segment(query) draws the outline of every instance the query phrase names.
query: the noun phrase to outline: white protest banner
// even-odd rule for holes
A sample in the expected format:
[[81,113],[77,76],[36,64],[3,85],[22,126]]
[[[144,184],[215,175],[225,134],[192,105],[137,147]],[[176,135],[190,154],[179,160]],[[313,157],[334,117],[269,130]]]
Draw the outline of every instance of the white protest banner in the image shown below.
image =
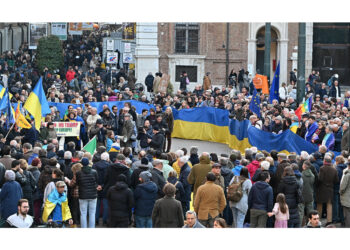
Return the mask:
[[[58,137],[78,137],[80,134],[80,129],[81,123],[79,122],[53,122],[54,126],[55,129]],[[43,126],[47,127],[47,123],[43,123]]]

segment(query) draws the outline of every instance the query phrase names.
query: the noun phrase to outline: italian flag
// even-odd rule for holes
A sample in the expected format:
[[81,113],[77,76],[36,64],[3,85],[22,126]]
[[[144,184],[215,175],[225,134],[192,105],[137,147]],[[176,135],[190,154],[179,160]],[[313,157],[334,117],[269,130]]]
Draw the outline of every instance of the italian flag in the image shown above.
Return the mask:
[[95,135],[83,148],[83,150],[87,151],[85,152],[90,152],[92,156],[95,153],[97,145],[97,140]]

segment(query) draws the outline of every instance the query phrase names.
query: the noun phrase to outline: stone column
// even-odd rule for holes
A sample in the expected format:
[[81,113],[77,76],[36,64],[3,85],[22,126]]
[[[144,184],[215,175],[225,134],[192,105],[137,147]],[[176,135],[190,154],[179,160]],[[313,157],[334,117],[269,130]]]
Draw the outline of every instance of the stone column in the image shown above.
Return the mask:
[[288,77],[288,41],[290,40],[286,39],[281,39],[280,41],[279,39],[280,54],[279,58],[280,62],[280,87],[282,83],[283,82],[287,83]]
[[137,23],[136,30],[136,37],[135,60],[135,76],[138,82],[144,83],[145,78],[148,74],[150,72],[154,73],[159,71],[159,59],[158,36],[158,28],[157,23]]
[[[256,39],[247,39],[248,45],[248,59],[247,70],[254,76],[256,72]],[[252,70],[252,72],[249,71]]]

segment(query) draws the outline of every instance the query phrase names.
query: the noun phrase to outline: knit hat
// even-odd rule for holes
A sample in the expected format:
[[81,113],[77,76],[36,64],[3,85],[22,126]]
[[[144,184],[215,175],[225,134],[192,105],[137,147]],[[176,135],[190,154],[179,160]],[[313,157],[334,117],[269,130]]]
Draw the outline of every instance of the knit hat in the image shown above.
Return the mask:
[[103,124],[103,123],[102,119],[97,119],[96,124]]
[[151,180],[152,176],[152,174],[148,171],[144,171],[140,173],[139,177],[145,182],[147,182]]
[[41,162],[39,158],[34,158],[31,163],[32,166],[38,166]]
[[81,164],[84,166],[88,166],[89,164],[89,160],[88,159],[84,157],[83,159],[82,157]]

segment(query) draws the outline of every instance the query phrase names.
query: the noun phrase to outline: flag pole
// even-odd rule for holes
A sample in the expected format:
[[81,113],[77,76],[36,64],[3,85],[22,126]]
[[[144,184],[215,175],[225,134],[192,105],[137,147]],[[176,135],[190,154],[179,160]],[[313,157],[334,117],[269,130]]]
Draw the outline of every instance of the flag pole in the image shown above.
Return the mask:
[[13,128],[15,124],[15,121],[12,126],[10,128],[7,134],[4,139],[6,140],[9,134]]

